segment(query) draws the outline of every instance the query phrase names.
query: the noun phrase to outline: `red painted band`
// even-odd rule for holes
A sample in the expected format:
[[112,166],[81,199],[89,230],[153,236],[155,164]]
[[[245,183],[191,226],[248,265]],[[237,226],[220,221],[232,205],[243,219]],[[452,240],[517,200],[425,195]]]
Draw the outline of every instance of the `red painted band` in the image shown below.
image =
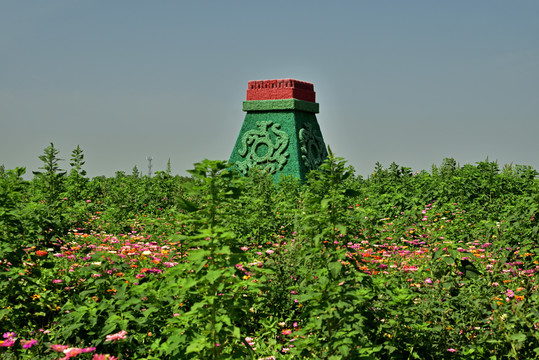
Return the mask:
[[247,98],[248,101],[257,100],[266,100],[289,99],[293,98],[311,102],[315,102],[315,96],[314,87],[312,83],[305,82],[293,79],[277,79],[273,80],[248,81]]

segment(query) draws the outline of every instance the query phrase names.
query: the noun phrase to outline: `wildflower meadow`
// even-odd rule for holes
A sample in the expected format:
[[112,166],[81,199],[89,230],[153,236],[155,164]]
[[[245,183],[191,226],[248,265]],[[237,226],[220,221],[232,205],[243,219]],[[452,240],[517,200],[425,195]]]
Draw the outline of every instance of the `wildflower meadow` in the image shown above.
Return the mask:
[[319,169],[309,173],[305,181],[287,177],[276,183],[263,169],[240,177],[227,162],[204,160],[194,165],[188,178],[170,174],[170,167],[151,176],[142,175],[135,166],[131,174],[119,172],[113,177],[86,177],[83,149],[76,148],[67,162],[60,159],[59,150],[52,143],[40,157],[44,165],[25,181],[25,168],[0,169],[0,359],[11,359],[419,359],[531,359],[539,357],[539,258],[538,239],[539,189],[538,172],[527,166],[498,164],[489,160],[460,166],[452,158],[419,173],[394,163],[386,168],[378,163],[369,177],[357,176],[344,160],[331,153]]

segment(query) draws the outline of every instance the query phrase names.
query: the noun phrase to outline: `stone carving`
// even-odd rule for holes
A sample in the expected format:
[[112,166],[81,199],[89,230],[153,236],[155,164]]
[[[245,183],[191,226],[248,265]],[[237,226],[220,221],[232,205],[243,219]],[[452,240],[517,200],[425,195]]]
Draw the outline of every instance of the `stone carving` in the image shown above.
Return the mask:
[[303,127],[299,132],[300,149],[301,149],[303,163],[308,171],[313,170],[318,168],[320,164],[324,161],[327,156],[327,151],[325,147],[323,139],[320,134],[316,134],[313,130],[312,124],[306,123]]
[[289,144],[289,135],[284,131],[280,130],[280,124],[269,121],[261,121],[257,123],[258,129],[245,132],[241,140],[241,147],[238,151],[239,155],[245,159],[235,163],[237,167],[243,174],[247,174],[249,170],[255,167],[265,168],[268,172],[272,174],[279,170],[282,170],[288,159],[289,153],[286,151]]

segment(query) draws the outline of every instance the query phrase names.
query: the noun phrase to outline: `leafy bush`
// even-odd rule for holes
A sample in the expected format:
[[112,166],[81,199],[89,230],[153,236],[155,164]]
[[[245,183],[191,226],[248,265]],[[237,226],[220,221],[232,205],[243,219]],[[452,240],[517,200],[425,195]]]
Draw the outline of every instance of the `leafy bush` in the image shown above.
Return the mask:
[[504,166],[487,161],[461,167],[452,159],[444,159],[441,166],[416,173],[394,163],[387,168],[378,163],[372,176],[365,179],[354,176],[354,170],[331,152],[319,169],[310,173],[303,183],[287,177],[275,185],[268,174],[257,170],[242,178],[224,162],[205,160],[196,164],[189,179],[170,175],[170,171],[156,172],[155,177],[141,176],[136,168],[130,176],[118,171],[115,177],[86,178],[82,149],[73,149],[70,174],[60,169],[57,149],[51,144],[41,158],[45,164],[31,181],[23,180],[24,169],[0,170],[0,287],[4,296],[0,298],[1,358],[12,359],[105,358],[168,359],[293,359],[472,359],[535,358],[539,356],[537,274],[539,267],[538,233],[539,187],[536,170],[523,166]]

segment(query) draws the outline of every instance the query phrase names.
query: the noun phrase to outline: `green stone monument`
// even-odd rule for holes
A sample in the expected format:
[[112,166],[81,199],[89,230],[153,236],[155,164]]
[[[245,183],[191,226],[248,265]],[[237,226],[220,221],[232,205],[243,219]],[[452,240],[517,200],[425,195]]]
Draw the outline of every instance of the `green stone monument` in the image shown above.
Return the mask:
[[319,104],[315,102],[315,94],[313,84],[292,79],[248,81],[247,100],[243,102],[243,111],[247,112],[239,135],[229,160],[242,174],[247,175],[251,169],[259,169],[267,171],[273,176],[274,181],[278,182],[281,176],[290,175],[303,180],[309,171],[317,168],[327,158],[327,150],[315,115],[319,109]]

